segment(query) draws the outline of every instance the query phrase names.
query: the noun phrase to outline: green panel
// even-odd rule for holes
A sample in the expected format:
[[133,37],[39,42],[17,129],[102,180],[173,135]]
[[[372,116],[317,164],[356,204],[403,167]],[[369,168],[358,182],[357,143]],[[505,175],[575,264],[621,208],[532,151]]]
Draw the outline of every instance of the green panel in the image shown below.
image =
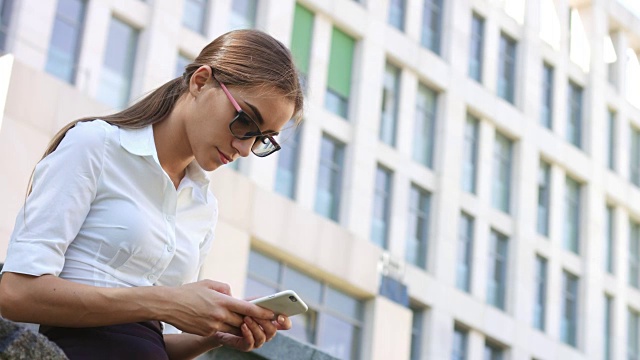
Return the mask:
[[329,66],[328,87],[329,88],[340,95],[348,98],[350,94],[351,77],[353,57],[355,44],[355,40],[336,28],[333,28]]
[[296,65],[301,73],[308,74],[309,68],[311,44],[312,42],[312,37],[314,14],[299,4],[296,4],[295,8],[291,46],[291,51]]

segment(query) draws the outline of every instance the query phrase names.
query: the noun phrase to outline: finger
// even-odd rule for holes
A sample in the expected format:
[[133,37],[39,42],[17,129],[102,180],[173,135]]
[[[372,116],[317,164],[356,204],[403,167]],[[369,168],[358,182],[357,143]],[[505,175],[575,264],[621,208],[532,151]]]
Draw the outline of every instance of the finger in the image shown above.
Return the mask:
[[276,334],[278,330],[276,326],[272,321],[260,319],[252,319],[260,325],[264,332],[266,336],[266,341],[270,341]]
[[292,323],[289,317],[284,315],[278,315],[276,326],[278,330],[287,330],[291,329],[292,325]]
[[253,347],[254,349],[255,339],[253,335],[253,334],[246,323],[244,323],[241,327],[242,333],[246,347],[247,351],[252,349]]
[[227,307],[230,310],[242,315],[249,316],[253,318],[257,318],[270,320],[275,318],[275,314],[270,310],[261,307],[246,301],[232,298],[227,298],[228,302]]
[[245,323],[248,327],[252,334],[254,341],[254,348],[259,348],[267,341],[267,337],[264,331],[257,322],[250,317],[245,317],[244,319]]
[[222,325],[218,331],[219,332],[227,333],[233,335],[242,337],[243,335],[240,326],[239,327],[231,326],[227,324],[222,324]]

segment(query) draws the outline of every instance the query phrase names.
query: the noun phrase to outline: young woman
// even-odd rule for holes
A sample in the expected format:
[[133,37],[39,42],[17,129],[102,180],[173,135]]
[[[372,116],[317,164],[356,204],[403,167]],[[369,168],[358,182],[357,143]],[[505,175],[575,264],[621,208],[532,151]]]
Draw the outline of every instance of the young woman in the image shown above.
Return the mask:
[[288,120],[299,117],[303,103],[303,96],[290,52],[281,43],[265,33],[252,30],[240,30],[224,34],[205,47],[195,61],[187,66],[183,76],[168,82],[134,105],[113,115],[75,120],[56,135],[35,169],[29,194],[20,212],[11,238],[0,287],[0,309],[3,317],[16,321],[41,324],[40,330],[63,349],[70,359],[189,359],[218,346],[227,346],[246,351],[259,347],[281,330],[291,328],[291,320],[243,300],[233,298],[228,285],[210,280],[195,281],[210,248],[217,219],[217,203],[209,189],[205,171],[211,171],[238,158],[250,155],[266,156],[278,150],[276,135]]

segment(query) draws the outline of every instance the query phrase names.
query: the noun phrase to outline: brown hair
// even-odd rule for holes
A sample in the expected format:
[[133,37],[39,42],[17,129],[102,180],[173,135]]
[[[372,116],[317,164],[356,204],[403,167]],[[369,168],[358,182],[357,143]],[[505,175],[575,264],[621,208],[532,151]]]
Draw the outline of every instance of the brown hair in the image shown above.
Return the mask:
[[[249,88],[264,88],[268,90],[274,90],[294,103],[294,117],[296,124],[300,123],[303,105],[303,96],[297,71],[293,62],[291,53],[282,43],[266,33],[256,30],[235,30],[222,35],[204,47],[196,59],[186,67],[183,75],[164,84],[131,106],[119,112],[110,115],[98,117],[87,117],[75,120],[64,127],[53,137],[44,153],[43,158],[55,151],[67,132],[79,122],[89,121],[99,118],[111,124],[125,128],[141,128],[164,120],[170,113],[181,95],[187,91],[191,75],[203,65],[211,66],[218,80],[227,85]],[[28,193],[30,193],[32,179],[30,179]]]

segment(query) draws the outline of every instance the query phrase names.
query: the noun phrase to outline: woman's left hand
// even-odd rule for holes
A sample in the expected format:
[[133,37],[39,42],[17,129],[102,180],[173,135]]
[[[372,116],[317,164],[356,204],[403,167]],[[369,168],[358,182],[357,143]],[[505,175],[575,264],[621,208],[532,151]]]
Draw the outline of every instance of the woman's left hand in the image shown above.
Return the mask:
[[227,333],[219,331],[212,336],[214,343],[242,351],[247,352],[259,348],[267,342],[274,338],[278,330],[287,330],[291,328],[292,324],[290,319],[283,315],[279,315],[277,320],[271,321],[253,318],[245,316],[244,323],[240,328],[240,334]]

